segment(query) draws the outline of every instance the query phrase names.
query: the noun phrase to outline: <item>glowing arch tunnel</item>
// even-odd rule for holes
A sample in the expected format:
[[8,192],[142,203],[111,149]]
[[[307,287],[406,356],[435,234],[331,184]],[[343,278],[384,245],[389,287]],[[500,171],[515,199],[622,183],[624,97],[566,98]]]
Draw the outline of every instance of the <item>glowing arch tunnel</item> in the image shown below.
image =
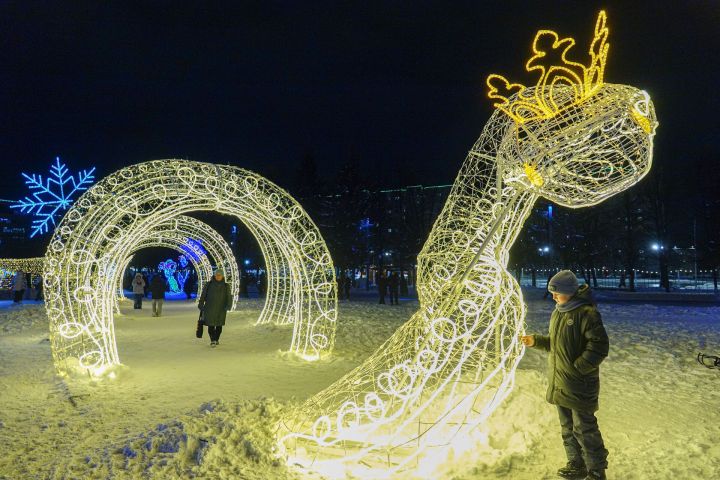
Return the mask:
[[[145,248],[160,247],[169,248],[174,250],[181,254],[185,252],[186,240],[183,236],[163,235],[159,235],[154,238],[149,238],[140,242],[133,248],[128,251],[128,257],[121,263],[121,267],[116,271],[118,290],[117,301],[121,300],[125,298],[122,285],[123,281],[123,276],[133,256],[136,252]],[[213,272],[213,267],[209,258],[205,255],[197,257],[190,257],[189,261],[193,266],[197,275],[198,283],[196,292],[199,298],[203,284],[211,279]],[[120,313],[120,307],[119,302],[116,302],[115,309],[116,313]]]
[[[191,263],[195,266],[198,273],[198,296],[205,282],[209,280],[212,274],[212,265],[222,268],[225,273],[226,281],[230,284],[233,300],[233,311],[237,306],[239,293],[240,273],[236,260],[231,248],[222,236],[209,225],[197,219],[185,215],[181,215],[160,223],[137,238],[135,244],[128,246],[127,252],[128,256],[144,248],[151,247],[168,247],[186,255]],[[119,278],[123,275],[127,266],[127,261],[124,266],[118,270]],[[206,250],[207,254],[199,248],[199,243]],[[208,258],[207,253],[212,258],[212,262]],[[204,268],[197,268],[200,264]]]
[[337,301],[333,263],[320,232],[299,204],[286,192],[263,177],[241,168],[178,160],[156,160],[124,168],[98,182],[77,200],[56,228],[45,257],[44,278],[52,351],[58,370],[63,371],[79,368],[98,374],[120,361],[116,346],[113,321],[118,270],[127,258],[128,248],[160,224],[192,211],[214,211],[235,216],[247,226],[259,242],[268,267],[268,300],[264,317],[277,323],[293,323],[293,335],[290,350],[303,358],[315,359],[330,352],[334,344],[337,310]]

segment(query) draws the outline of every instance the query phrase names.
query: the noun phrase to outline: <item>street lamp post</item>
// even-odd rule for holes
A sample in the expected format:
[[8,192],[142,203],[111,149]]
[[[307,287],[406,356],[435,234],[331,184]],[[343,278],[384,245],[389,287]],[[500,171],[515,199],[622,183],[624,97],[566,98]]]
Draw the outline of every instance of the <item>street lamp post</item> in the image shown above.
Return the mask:
[[670,292],[670,282],[668,274],[667,267],[666,257],[667,253],[664,247],[661,243],[654,243],[650,246],[653,251],[657,252],[659,273],[659,287],[664,288],[666,292]]

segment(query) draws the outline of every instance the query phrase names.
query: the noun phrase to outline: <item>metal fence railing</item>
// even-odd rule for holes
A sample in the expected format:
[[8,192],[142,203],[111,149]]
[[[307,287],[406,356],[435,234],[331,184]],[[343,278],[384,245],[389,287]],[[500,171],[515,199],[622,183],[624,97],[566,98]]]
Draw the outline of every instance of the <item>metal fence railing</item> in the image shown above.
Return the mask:
[[[698,270],[697,273],[691,270],[678,270],[669,270],[670,291],[677,292],[718,293],[719,272],[711,270]],[[588,283],[591,287],[599,289],[607,289],[630,290],[630,277],[622,270],[596,270],[594,279],[591,272],[586,270],[584,275],[579,271],[574,271],[581,283]],[[532,269],[523,268],[520,272],[519,282],[521,286],[534,287],[545,289],[550,276],[561,269],[536,269],[534,275]],[[664,291],[660,284],[660,274],[656,271],[636,270],[634,282],[636,291]]]

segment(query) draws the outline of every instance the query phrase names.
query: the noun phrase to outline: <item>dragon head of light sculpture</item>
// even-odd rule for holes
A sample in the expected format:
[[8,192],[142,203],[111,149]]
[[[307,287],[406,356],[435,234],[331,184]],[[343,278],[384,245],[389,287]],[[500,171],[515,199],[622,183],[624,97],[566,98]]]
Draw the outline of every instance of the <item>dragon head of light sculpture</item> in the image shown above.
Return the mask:
[[499,173],[508,184],[513,184],[524,190],[531,190],[553,202],[567,207],[578,208],[594,205],[638,182],[650,169],[652,161],[652,141],[658,124],[650,97],[646,92],[630,86],[603,83],[604,71],[609,46],[605,12],[600,11],[589,51],[590,62],[588,67],[568,59],[567,54],[576,41],[570,38],[561,38],[552,30],[539,30],[533,43],[533,55],[526,65],[526,70],[540,74],[537,84],[531,87],[511,83],[504,77],[495,74],[488,77],[489,97],[496,100],[495,107],[504,114],[494,116],[495,121],[504,123],[497,156]]

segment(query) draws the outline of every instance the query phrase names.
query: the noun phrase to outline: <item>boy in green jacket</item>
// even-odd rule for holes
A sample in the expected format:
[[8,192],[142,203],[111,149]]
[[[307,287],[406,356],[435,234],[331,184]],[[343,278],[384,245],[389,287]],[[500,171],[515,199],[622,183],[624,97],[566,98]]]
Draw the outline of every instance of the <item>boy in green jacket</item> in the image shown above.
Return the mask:
[[557,406],[560,420],[562,437],[568,460],[568,464],[557,472],[561,477],[571,479],[605,480],[608,452],[605,448],[594,412],[598,411],[599,381],[599,365],[608,354],[609,342],[601,317],[592,298],[590,289],[587,285],[579,286],[576,276],[570,270],[563,270],[550,279],[548,289],[557,305],[551,316],[548,336],[530,335],[521,337],[523,344],[529,347],[541,348],[549,352],[548,363],[549,384],[546,397],[548,402]]

